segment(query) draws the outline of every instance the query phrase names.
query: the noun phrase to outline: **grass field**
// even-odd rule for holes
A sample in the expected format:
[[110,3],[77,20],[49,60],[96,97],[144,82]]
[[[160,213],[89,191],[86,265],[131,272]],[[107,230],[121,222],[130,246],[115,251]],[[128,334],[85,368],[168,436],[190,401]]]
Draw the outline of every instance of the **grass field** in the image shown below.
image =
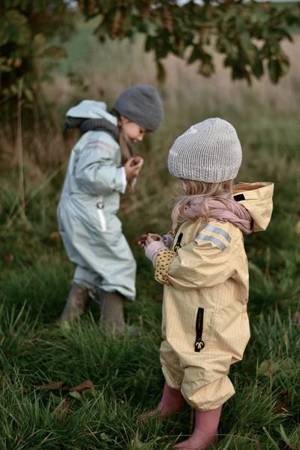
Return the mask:
[[[168,148],[174,137],[193,122],[215,115],[231,120],[237,129],[244,149],[244,159],[240,180],[275,181],[274,212],[271,224],[267,232],[247,237],[246,244],[250,265],[250,297],[249,306],[252,334],[243,362],[233,367],[231,374],[237,394],[225,405],[217,450],[296,450],[300,448],[299,393],[300,365],[299,361],[300,231],[299,81],[300,67],[297,59],[300,43],[296,36],[296,45],[288,49],[292,63],[291,71],[279,86],[271,86],[266,79],[249,87],[242,83],[231,83],[223,69],[207,81],[175,59],[167,60],[168,78],[162,90],[166,107],[166,118],[159,132],[148,138],[140,151],[145,157],[145,168],[133,197],[125,197],[121,213],[125,230],[138,262],[138,299],[126,307],[127,321],[141,328],[141,337],[106,337],[99,327],[97,306],[93,305],[89,314],[68,332],[60,329],[56,322],[68,291],[73,269],[65,254],[57,233],[55,210],[71,143],[64,141],[58,128],[45,128],[41,118],[35,131],[23,132],[25,184],[27,207],[22,215],[18,207],[20,174],[14,146],[1,135],[1,204],[0,293],[1,299],[0,332],[1,354],[0,450],[118,450],[164,450],[190,431],[190,413],[188,407],[180,416],[161,422],[154,420],[143,426],[137,423],[138,414],[158,403],[163,382],[159,364],[158,351],[160,340],[161,289],[153,280],[152,269],[135,244],[136,237],[146,230],[161,232],[168,230],[170,209],[176,192],[176,184],[167,173],[165,162]],[[141,54],[140,45],[122,44],[106,44],[99,51],[93,40],[76,36],[69,47],[70,57],[57,75],[52,86],[45,86],[49,101],[49,113],[59,123],[66,108],[76,99],[105,97],[110,102],[123,87],[136,82],[156,82],[152,59]],[[84,83],[73,89],[64,74],[70,70],[83,75]],[[89,390],[71,389],[90,379]],[[76,48],[81,58],[74,58]]]

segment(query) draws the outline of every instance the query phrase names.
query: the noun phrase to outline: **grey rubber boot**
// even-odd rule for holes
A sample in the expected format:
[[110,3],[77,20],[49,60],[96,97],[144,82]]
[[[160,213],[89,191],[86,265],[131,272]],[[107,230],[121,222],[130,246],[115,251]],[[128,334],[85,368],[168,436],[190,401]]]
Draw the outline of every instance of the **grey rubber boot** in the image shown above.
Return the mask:
[[124,297],[116,292],[102,292],[101,299],[102,299],[100,307],[101,311],[101,315],[100,322],[105,330],[110,333],[121,334],[125,331],[124,305]]
[[86,310],[90,300],[89,295],[89,289],[85,287],[80,286],[75,283],[73,283],[67,299],[66,304],[60,318],[60,321],[72,321],[78,319]]

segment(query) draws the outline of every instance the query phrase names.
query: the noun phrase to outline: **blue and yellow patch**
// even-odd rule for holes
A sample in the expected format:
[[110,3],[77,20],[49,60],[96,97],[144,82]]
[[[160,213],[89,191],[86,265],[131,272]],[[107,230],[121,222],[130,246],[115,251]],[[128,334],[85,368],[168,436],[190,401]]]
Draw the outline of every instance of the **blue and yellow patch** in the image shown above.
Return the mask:
[[195,241],[198,245],[202,242],[208,242],[213,246],[218,248],[222,251],[227,248],[231,241],[231,237],[229,233],[224,229],[222,227],[210,224],[207,224],[196,237]]

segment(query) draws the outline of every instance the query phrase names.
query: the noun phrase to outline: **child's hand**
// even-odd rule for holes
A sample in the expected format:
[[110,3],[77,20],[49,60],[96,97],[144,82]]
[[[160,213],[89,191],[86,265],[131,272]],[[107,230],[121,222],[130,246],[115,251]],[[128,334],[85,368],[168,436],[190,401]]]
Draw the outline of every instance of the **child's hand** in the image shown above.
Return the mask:
[[137,177],[139,174],[142,168],[144,161],[142,157],[138,156],[135,156],[131,158],[124,164],[124,166],[127,180],[130,181]]
[[133,166],[138,165],[142,166],[144,161],[144,160],[141,156],[137,155],[134,156],[130,158],[131,164]]
[[158,234],[152,233],[147,233],[147,236],[145,244],[146,246],[150,244],[155,241],[162,241],[162,237]]
[[140,236],[137,242],[138,244],[139,245],[144,248],[144,247],[146,244],[147,234],[144,234]]
[[145,233],[139,238],[138,243],[140,246],[144,247],[148,245],[152,242],[154,241],[158,241],[162,240],[161,236],[157,234],[153,233]]
[[149,233],[146,238],[144,248],[145,252],[145,256],[154,264],[155,264],[155,260],[157,255],[160,251],[165,249],[167,248],[163,242],[161,236],[157,235],[152,235]]

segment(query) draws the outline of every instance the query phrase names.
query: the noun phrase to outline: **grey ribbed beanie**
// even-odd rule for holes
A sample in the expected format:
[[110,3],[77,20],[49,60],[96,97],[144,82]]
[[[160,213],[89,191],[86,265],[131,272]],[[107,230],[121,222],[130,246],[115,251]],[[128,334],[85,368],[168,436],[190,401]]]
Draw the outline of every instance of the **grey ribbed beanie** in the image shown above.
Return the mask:
[[219,118],[210,118],[192,126],[184,133],[177,138],[171,147],[168,158],[168,164],[169,172],[174,176],[180,178],[198,181],[209,182],[220,182],[230,180],[236,177],[242,161],[242,151],[240,142],[235,129],[229,122]]
[[163,117],[163,107],[161,98],[157,90],[151,85],[142,84],[130,87],[120,94],[113,107],[118,113],[126,117],[149,131],[153,131],[157,129]]

